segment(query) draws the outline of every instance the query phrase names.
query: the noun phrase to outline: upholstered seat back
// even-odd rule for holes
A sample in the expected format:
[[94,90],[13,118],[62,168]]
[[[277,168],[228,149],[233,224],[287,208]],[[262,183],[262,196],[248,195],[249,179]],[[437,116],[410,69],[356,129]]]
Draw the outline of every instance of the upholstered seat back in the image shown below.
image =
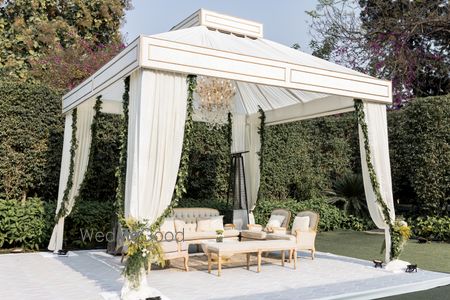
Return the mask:
[[319,222],[319,214],[313,211],[302,211],[297,214],[297,217],[304,217],[308,216],[310,218],[309,229],[315,231],[317,231]]
[[215,209],[207,208],[197,208],[193,207],[191,208],[175,208],[172,217],[176,219],[182,220],[186,222],[186,230],[191,232],[195,232],[197,227],[197,219],[209,218],[220,215],[219,211]]
[[289,224],[291,216],[291,214],[289,210],[283,209],[276,209],[272,211],[271,215],[280,215],[285,216],[285,218],[280,226],[286,228],[290,225]]

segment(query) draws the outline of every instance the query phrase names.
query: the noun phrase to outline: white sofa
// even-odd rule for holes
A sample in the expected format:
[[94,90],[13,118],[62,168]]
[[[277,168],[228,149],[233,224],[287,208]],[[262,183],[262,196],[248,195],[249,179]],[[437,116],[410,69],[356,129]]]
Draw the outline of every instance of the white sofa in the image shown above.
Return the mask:
[[[190,244],[198,244],[205,240],[211,240],[216,239],[217,234],[214,230],[210,231],[198,231],[197,224],[198,220],[221,216],[218,210],[209,208],[175,208],[172,217],[175,220],[182,220],[187,224],[184,228],[184,241]],[[238,239],[239,231],[231,227],[233,226],[224,226],[224,239]]]

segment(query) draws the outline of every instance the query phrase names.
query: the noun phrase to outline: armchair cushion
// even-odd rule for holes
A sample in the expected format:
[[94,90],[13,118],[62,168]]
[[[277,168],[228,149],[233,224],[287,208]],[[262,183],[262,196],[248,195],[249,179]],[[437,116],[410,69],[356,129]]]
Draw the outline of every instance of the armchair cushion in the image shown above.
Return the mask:
[[266,238],[269,240],[285,240],[296,241],[296,236],[289,234],[272,233],[268,233]]
[[285,216],[272,214],[266,226],[266,229],[269,229],[269,232],[272,227],[281,227],[284,220],[285,220]]
[[259,232],[263,230],[263,226],[258,224],[248,224],[247,226],[249,231]]
[[310,217],[308,216],[300,216],[302,217],[296,216],[293,223],[292,228],[292,234],[296,235],[296,231],[309,231]]

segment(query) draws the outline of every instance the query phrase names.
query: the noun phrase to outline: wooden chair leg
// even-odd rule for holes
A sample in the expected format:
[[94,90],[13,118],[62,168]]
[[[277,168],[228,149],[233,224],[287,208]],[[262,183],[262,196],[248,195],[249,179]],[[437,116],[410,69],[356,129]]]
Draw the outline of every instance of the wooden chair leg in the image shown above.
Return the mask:
[[188,255],[184,257],[184,263],[185,271],[188,272],[189,270],[188,263],[189,257]]
[[211,266],[212,262],[211,253],[209,253],[207,254],[208,260],[208,273],[211,273]]
[[315,257],[315,249],[313,249],[315,248],[311,249],[311,255],[313,261]]
[[281,257],[282,265],[284,268],[285,262],[285,250],[282,250],[281,253]]
[[261,270],[261,263],[262,259],[261,258],[261,253],[262,255],[261,251],[258,251],[257,256],[257,272],[259,273]]

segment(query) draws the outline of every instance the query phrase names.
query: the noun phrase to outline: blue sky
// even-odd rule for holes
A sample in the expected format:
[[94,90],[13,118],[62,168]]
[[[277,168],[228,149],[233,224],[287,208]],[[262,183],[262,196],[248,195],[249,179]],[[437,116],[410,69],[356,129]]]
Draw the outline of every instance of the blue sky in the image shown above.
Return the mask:
[[311,52],[308,46],[310,39],[308,22],[311,18],[305,14],[305,10],[310,10],[315,8],[317,1],[313,0],[195,0],[132,0],[134,9],[127,12],[126,17],[126,22],[122,28],[122,32],[126,35],[128,43],[140,34],[154,34],[168,31],[173,26],[200,8],[207,9],[223,13],[256,21],[264,24],[264,37],[271,40],[290,46],[296,43],[300,44],[303,52]]

